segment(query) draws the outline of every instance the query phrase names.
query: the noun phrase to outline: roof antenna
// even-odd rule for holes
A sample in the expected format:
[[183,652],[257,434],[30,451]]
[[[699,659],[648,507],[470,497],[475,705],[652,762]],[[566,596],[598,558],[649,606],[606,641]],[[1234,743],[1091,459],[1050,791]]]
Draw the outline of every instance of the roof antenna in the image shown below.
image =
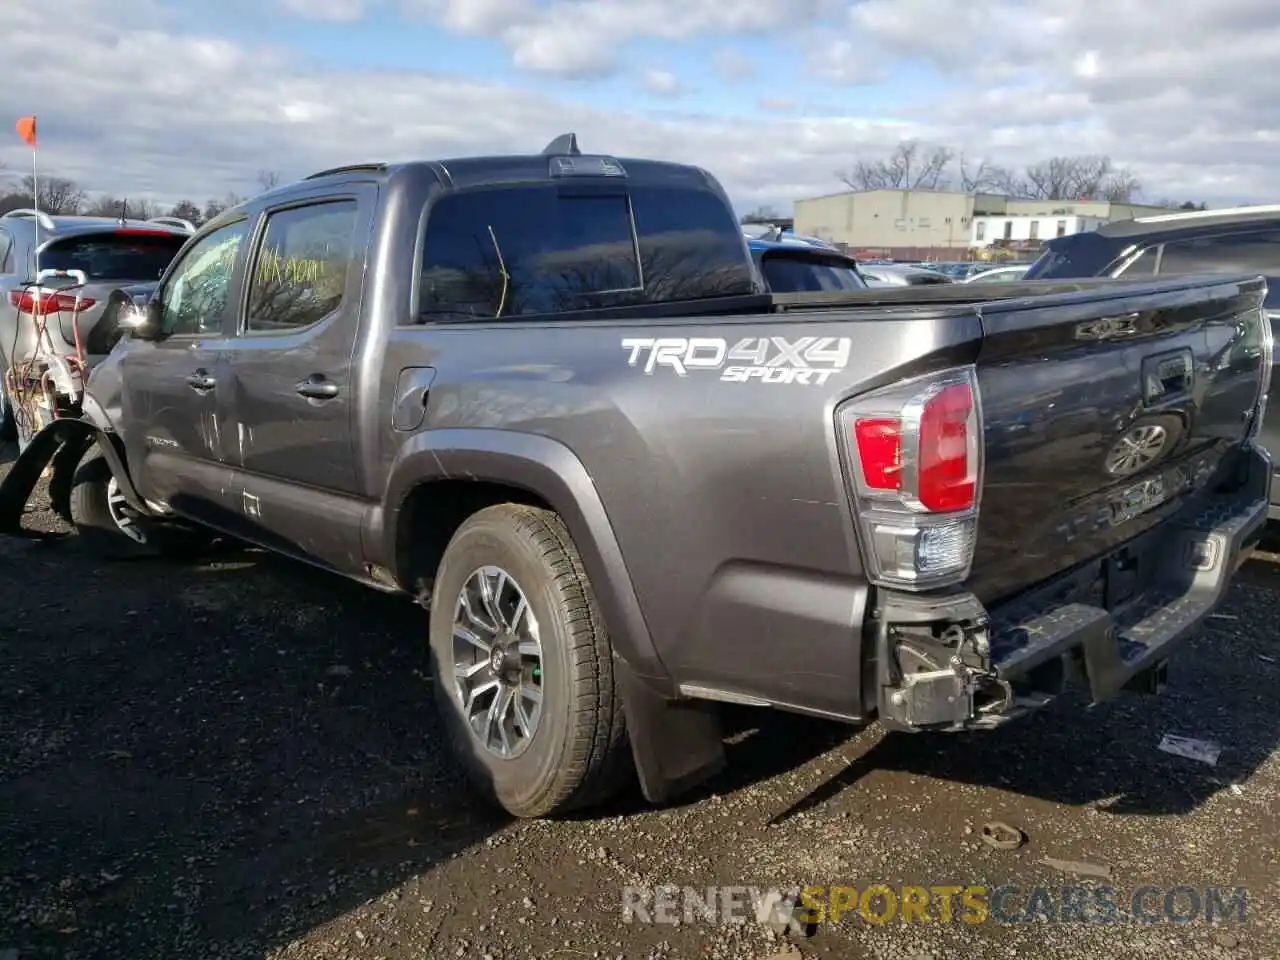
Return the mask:
[[578,146],[576,134],[570,132],[557,137],[546,146],[541,154],[545,156],[560,156],[564,155],[575,156],[581,156],[581,151]]

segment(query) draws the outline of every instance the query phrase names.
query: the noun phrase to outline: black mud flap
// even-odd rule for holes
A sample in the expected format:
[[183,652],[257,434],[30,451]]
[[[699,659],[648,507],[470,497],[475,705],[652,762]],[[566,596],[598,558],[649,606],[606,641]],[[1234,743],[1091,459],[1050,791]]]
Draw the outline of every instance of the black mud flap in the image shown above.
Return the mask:
[[707,701],[668,698],[654,689],[619,658],[614,656],[615,681],[622,696],[627,728],[642,793],[650,803],[661,804],[699,785],[723,769],[726,763],[722,731],[716,705]]
[[44,471],[53,461],[65,444],[79,445],[84,439],[93,437],[93,427],[78,420],[65,419],[54,421],[35,435],[13,464],[0,486],[0,535],[14,536],[29,539],[47,539],[59,537],[64,534],[24,528],[22,522],[27,504]]

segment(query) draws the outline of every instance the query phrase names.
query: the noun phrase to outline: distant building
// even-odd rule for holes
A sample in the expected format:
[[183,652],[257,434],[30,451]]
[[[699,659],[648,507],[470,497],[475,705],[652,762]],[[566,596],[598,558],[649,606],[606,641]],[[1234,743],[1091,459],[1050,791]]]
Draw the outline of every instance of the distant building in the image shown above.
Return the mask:
[[[997,194],[888,189],[864,191],[850,191],[794,201],[795,232],[828,239],[856,254],[902,258],[945,258],[966,256],[974,246],[985,246],[1005,233],[1004,219],[1026,226],[1009,226],[1012,240],[1021,229],[1028,233],[1021,245],[1034,247],[1030,234],[1034,220],[1039,241],[1057,235],[1060,220],[1067,220],[1066,232],[1094,229],[1101,223],[1147,215],[1154,212],[1167,213],[1167,209],[1150,205],[1112,203],[1108,201],[1020,200]],[[977,243],[977,222],[985,222],[983,242]]]
[[962,250],[969,247],[972,217],[1005,212],[1007,199],[1002,196],[956,192],[896,190],[849,191],[795,202],[795,232],[816,236],[856,249],[940,248]]
[[1108,221],[1100,217],[1069,215],[1055,215],[1042,217],[1024,214],[1007,213],[999,216],[977,216],[973,218],[969,247],[977,249],[988,247],[995,243],[1013,246],[1033,247],[1053,238],[1096,229]]

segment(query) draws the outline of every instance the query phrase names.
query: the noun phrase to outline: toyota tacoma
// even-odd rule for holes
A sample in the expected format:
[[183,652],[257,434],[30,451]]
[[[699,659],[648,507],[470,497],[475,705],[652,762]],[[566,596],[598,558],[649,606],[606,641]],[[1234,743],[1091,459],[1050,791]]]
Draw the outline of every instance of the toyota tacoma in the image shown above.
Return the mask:
[[583,154],[568,134],[540,154],[353,166],[325,171],[224,212],[189,239],[153,291],[119,291],[112,303],[127,334],[92,372],[80,408],[53,421],[32,440],[0,488],[0,526],[21,536],[24,503],[48,467],[52,501],[85,538],[115,556],[188,550],[220,532],[422,603],[437,699],[454,749],[478,787],[515,816],[549,816],[601,800],[633,769],[648,800],[659,803],[704,780],[725,762],[720,704],[745,704],[906,731],[993,728],[1082,683],[1095,701],[1161,687],[1169,656],[1206,620],[1258,538],[1267,513],[1271,462],[1257,444],[1272,356],[1263,277],[1098,280],[787,292],[769,289],[718,181],[694,166]]

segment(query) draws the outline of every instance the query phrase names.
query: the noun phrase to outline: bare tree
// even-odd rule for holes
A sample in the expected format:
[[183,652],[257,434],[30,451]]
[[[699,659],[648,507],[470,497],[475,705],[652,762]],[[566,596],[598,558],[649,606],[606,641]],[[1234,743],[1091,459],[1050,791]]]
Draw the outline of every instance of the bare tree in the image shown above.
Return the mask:
[[956,154],[949,148],[940,146],[927,147],[916,141],[905,141],[894,148],[888,158],[874,161],[858,160],[850,171],[836,174],[844,183],[856,190],[893,189],[932,190],[944,189],[948,184],[946,173]]
[[1099,155],[1056,156],[1029,165],[1014,185],[1018,188],[1015,192],[1031,199],[1052,200],[1074,200],[1087,199],[1129,202],[1140,193],[1141,185],[1136,175],[1127,168],[1115,166],[1109,157]]
[[152,204],[141,199],[120,198],[104,194],[88,202],[83,211],[86,215],[117,218],[126,217],[130,219],[148,219],[156,214]]
[[186,220],[198,226],[203,222],[203,215],[201,209],[195,204],[189,200],[183,200],[178,203],[169,211],[168,216]]
[[[87,201],[87,194],[70,179],[43,175],[39,180],[39,208],[44,212],[52,214],[77,214]],[[34,199],[35,185],[32,175],[27,175],[21,181],[20,192],[29,199]]]
[[1006,188],[1016,180],[1016,176],[1007,168],[993,163],[985,158],[972,163],[961,153],[958,157],[957,164],[959,189],[964,192],[987,193],[1003,193],[1008,192]]
[[836,174],[840,180],[855,190],[893,189],[942,190],[954,185],[963,192],[990,192],[1031,199],[1060,200],[1093,199],[1128,203],[1141,193],[1141,182],[1129,168],[1115,165],[1108,156],[1090,155],[1053,157],[1030,165],[1020,172],[985,158],[976,161],[945,146],[925,147],[917,141],[900,143],[885,160],[859,160],[850,171]]
[[263,169],[258,171],[257,177],[257,181],[263,192],[270,191],[279,185],[280,179],[278,172]]
[[234,193],[228,193],[223,199],[212,199],[207,202],[203,212],[202,221],[210,221],[226,210],[239,205],[246,199]]

